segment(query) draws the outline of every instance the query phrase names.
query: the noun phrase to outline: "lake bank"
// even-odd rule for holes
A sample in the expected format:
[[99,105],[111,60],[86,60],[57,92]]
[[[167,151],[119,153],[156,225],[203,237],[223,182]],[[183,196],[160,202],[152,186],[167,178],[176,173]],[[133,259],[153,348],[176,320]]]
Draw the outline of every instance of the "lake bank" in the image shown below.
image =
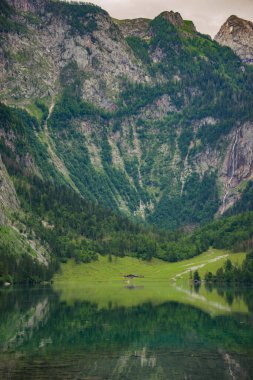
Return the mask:
[[[61,300],[73,305],[76,301],[83,301],[94,302],[101,308],[131,307],[149,302],[155,305],[170,301],[176,301],[197,307],[213,315],[224,314],[235,312],[248,313],[248,308],[243,300],[237,300],[229,305],[223,295],[216,290],[211,291],[203,285],[197,290],[189,281],[190,271],[198,270],[202,279],[207,271],[215,271],[222,266],[228,258],[235,263],[241,264],[245,257],[244,253],[233,254],[227,251],[212,250],[191,259],[175,263],[169,263],[154,259],[149,262],[129,257],[112,257],[111,261],[107,256],[100,256],[98,261],[87,264],[76,264],[72,259],[61,266],[61,273],[55,274],[53,287],[60,295]],[[145,277],[128,279],[123,277],[130,274]]]

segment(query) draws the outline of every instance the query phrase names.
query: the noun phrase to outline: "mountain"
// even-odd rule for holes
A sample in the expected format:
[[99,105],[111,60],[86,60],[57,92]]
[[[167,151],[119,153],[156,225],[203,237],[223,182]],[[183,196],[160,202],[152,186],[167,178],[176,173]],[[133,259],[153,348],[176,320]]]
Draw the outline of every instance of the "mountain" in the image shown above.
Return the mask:
[[[174,228],[183,225],[192,225],[212,219],[216,213],[222,213],[237,200],[240,184],[252,176],[252,134],[252,72],[246,68],[242,72],[242,64],[229,49],[221,47],[207,36],[199,34],[191,22],[183,20],[179,13],[164,12],[153,20],[114,21],[102,8],[91,5],[80,5],[42,0],[34,2],[8,0],[16,9],[2,5],[5,22],[2,26],[1,81],[1,101],[10,106],[21,107],[40,122],[41,126],[39,137],[62,180],[90,200],[127,214],[138,216],[159,226]],[[194,216],[188,209],[195,209]]]
[[230,47],[243,61],[247,62],[252,64],[253,60],[253,23],[249,21],[245,20],[233,15],[229,17],[227,21],[223,24],[220,30],[216,36],[215,35],[215,40],[221,45]]
[[[19,268],[24,267],[29,271],[36,256],[38,276],[43,277],[45,266],[55,269],[54,256],[62,259],[73,257],[78,261],[96,260],[97,253],[129,254],[144,258],[155,256],[172,261],[196,255],[207,248],[212,239],[208,234],[205,242],[198,238],[191,240],[181,234],[225,214],[240,202],[239,209],[245,211],[244,205],[253,171],[253,73],[250,66],[244,64],[230,48],[221,46],[208,36],[198,33],[193,23],[183,19],[178,12],[163,12],[154,19],[114,20],[100,7],[88,3],[78,4],[48,0],[3,0],[0,5],[0,85],[0,147],[1,151],[0,172],[0,197],[1,221],[0,246],[1,252],[8,252],[5,268],[9,266],[11,253],[30,252],[28,262],[18,261]],[[170,230],[180,229],[180,232],[159,232],[149,225]],[[250,233],[239,236],[238,241],[250,239]],[[242,217],[242,229],[249,220]],[[228,227],[225,221],[220,228]],[[135,223],[144,222],[147,227]]]

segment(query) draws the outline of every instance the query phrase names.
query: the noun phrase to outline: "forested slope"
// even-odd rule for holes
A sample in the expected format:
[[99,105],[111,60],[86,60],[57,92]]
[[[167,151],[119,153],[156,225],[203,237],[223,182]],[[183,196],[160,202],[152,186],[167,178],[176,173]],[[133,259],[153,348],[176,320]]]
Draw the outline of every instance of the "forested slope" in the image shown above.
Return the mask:
[[[228,48],[221,46],[208,36],[198,33],[192,22],[183,20],[178,13],[164,12],[152,20],[120,22],[111,18],[104,10],[91,4],[73,4],[47,0],[7,0],[2,0],[0,7],[1,76],[0,113],[0,215],[1,232],[0,247],[3,260],[0,275],[3,279],[12,274],[15,281],[45,279],[57,268],[57,262],[73,256],[77,261],[95,260],[98,254],[133,255],[147,260],[153,256],[172,261],[194,256],[212,246],[219,248],[245,249],[251,245],[252,231],[251,183],[253,163],[253,70]],[[212,221],[222,215],[222,220]]]

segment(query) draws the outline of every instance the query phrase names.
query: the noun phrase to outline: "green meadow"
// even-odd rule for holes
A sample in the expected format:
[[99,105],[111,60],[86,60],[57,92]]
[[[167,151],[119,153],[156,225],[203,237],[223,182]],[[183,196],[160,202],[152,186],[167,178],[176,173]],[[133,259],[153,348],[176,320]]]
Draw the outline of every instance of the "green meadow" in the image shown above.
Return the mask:
[[[156,259],[145,261],[129,257],[116,257],[100,256],[98,261],[87,264],[76,264],[73,259],[61,265],[61,271],[54,276],[54,288],[60,295],[61,300],[73,305],[76,301],[87,301],[96,303],[99,308],[129,307],[148,302],[156,304],[172,301],[193,305],[214,315],[225,314],[232,312],[247,312],[248,308],[242,299],[236,299],[229,303],[221,292],[207,290],[203,283],[197,292],[190,281],[190,272],[199,271],[202,278],[208,270],[214,273],[229,258],[234,263],[241,264],[245,257],[245,253],[232,253],[227,251],[210,249],[209,251],[192,259],[174,263],[169,263]],[[142,278],[127,279],[123,277],[130,274],[144,277]]]

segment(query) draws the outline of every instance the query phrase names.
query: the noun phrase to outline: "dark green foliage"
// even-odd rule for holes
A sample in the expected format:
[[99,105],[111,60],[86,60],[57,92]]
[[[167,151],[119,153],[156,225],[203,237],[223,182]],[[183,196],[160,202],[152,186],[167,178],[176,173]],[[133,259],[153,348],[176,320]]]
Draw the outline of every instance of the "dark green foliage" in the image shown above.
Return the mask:
[[[81,98],[81,81],[84,74],[78,70],[76,63],[71,63],[63,69],[60,79],[64,86],[64,90],[62,95],[55,107],[52,115],[49,121],[49,125],[58,150],[65,163],[70,173],[73,181],[84,196],[94,202],[99,202],[114,209],[118,208],[116,200],[119,194],[127,205],[133,212],[139,206],[140,198],[140,194],[133,188],[123,172],[112,166],[112,160],[111,147],[108,141],[107,135],[109,127],[108,123],[109,115],[108,113],[95,107],[91,104],[84,102]],[[96,143],[101,151],[101,157],[104,169],[104,172],[98,172],[91,163],[89,153],[86,144],[85,134],[76,129],[76,120],[81,118],[94,126],[94,135],[96,136]],[[95,129],[97,124],[101,124],[101,127]],[[59,140],[59,132],[61,137]],[[68,149],[70,146],[74,148]]]
[[30,245],[23,241],[21,235],[19,235],[9,227],[0,227],[0,259],[1,257],[0,266],[0,284],[5,282],[16,283],[35,283],[49,280],[54,272],[58,269],[58,265],[54,258],[49,260],[49,266],[47,267],[39,262],[33,255],[32,249]]
[[231,215],[241,213],[247,211],[253,211],[253,181],[249,181],[246,186],[241,195],[241,197],[233,207],[226,212],[226,215]]
[[198,229],[191,233],[185,233],[178,231],[173,234],[167,235],[167,241],[163,246],[164,251],[158,252],[158,257],[165,260],[172,261],[176,261],[196,256],[203,252],[207,251],[209,247],[220,249],[227,249],[237,251],[248,251],[253,248],[253,244],[252,240],[253,236],[253,212],[248,212],[214,221]]
[[205,275],[204,280],[206,283],[211,283],[213,280],[213,274],[211,272],[207,272]]
[[5,0],[1,0],[0,5],[0,33],[8,33],[8,32],[21,34],[26,32],[26,28],[24,25],[17,21],[13,19],[14,14],[15,16],[15,12],[14,10]]
[[[206,371],[201,371],[206,365],[206,359],[201,367],[199,349],[205,354],[210,347],[215,353],[215,365],[218,351],[227,352],[233,352],[234,357],[239,358],[241,368],[245,370],[245,362],[247,358],[249,371],[243,373],[249,374],[252,367],[250,352],[252,348],[253,335],[251,314],[243,313],[239,316],[234,313],[215,316],[194,307],[181,303],[171,302],[155,305],[151,302],[147,302],[140,305],[130,307],[98,307],[95,302],[62,302],[60,295],[49,288],[38,289],[34,288],[32,290],[1,292],[1,311],[0,315],[1,329],[1,347],[6,347],[15,327],[20,330],[23,321],[27,320],[26,315],[30,316],[37,306],[48,300],[47,318],[25,331],[27,339],[16,338],[9,350],[15,351],[16,356],[25,356],[27,365],[18,367],[18,376],[24,377],[30,362],[34,369],[34,361],[41,360],[41,350],[37,349],[45,337],[51,337],[52,343],[46,349],[46,365],[50,364],[50,378],[56,378],[59,374],[59,366],[63,367],[64,373],[73,374],[76,370],[76,357],[75,352],[82,353],[82,360],[96,363],[98,357],[110,353],[115,356],[115,351],[124,353],[130,349],[134,352],[135,347],[147,347],[148,351],[159,358],[159,367],[154,377],[160,377],[160,373],[179,373],[183,379],[186,368],[187,372],[194,375],[197,371],[200,378],[205,378]],[[241,291],[234,289],[232,293],[236,301],[242,299],[252,312],[252,289],[245,289]],[[182,361],[186,366],[182,372],[174,371],[169,372],[174,365],[174,361],[167,366],[168,362],[166,352],[179,352],[178,366],[182,367]],[[224,358],[220,355],[219,363],[224,372],[218,371],[222,378],[227,378],[227,366],[224,366]],[[37,366],[36,377],[44,377],[44,366]],[[121,377],[127,377],[129,372],[129,360],[128,367],[124,367]],[[181,351],[188,347],[186,358],[182,358]],[[210,365],[210,378],[214,377],[214,367]],[[95,367],[104,370],[104,361]],[[71,359],[66,370],[66,355]],[[228,293],[224,289],[222,296],[226,298]],[[97,373],[100,377],[101,371],[93,372],[93,378]],[[135,365],[130,368],[134,373]],[[195,366],[191,364],[195,359]],[[209,357],[208,366],[210,363],[210,352]],[[242,363],[240,358],[245,359]]]
[[201,139],[202,143],[206,145],[214,146],[217,141],[221,137],[225,135],[229,132],[231,128],[231,124],[233,124],[233,120],[227,120],[223,122],[225,123],[219,123],[215,125],[206,125],[200,129],[197,135],[197,138]]
[[71,27],[71,33],[76,33],[80,34],[91,33],[97,28],[97,25],[95,17],[97,14],[107,15],[107,12],[98,6],[90,3],[86,3],[78,4],[67,2],[57,2],[51,1],[46,3],[45,11],[54,13],[58,17],[62,17],[66,19]]
[[143,107],[151,103],[160,96],[164,94],[164,90],[163,86],[154,86],[145,84],[137,83],[132,83],[126,80],[122,80],[122,91],[120,95],[120,98],[118,102],[118,109],[115,116],[128,116],[136,113]]
[[[97,253],[105,254],[124,255],[133,255],[144,259],[149,259],[156,254],[156,242],[163,241],[164,237],[148,229],[131,222],[126,218],[115,214],[107,209],[101,208],[84,200],[74,192],[64,187],[57,186],[52,183],[44,183],[34,177],[30,180],[30,184],[18,179],[15,182],[17,191],[22,202],[22,207],[27,213],[25,222],[26,226],[31,226],[32,230],[40,237],[41,243],[47,242],[53,253],[60,258],[73,257],[78,261],[88,262],[97,259]],[[42,222],[43,219],[47,224],[46,228]]]
[[148,43],[144,40],[138,37],[132,36],[130,36],[126,38],[126,41],[133,51],[136,57],[146,64],[150,64],[150,60],[149,53],[148,51],[149,47]]
[[[50,164],[47,152],[39,140],[36,133],[40,131],[41,127],[36,119],[23,110],[8,107],[0,103],[0,128],[3,129],[6,135],[13,135],[13,139],[14,149],[6,142],[4,137],[0,137],[1,156],[10,174],[26,175],[29,170],[26,163],[28,156],[34,160],[34,162],[39,168],[42,174],[49,178],[57,178],[60,182],[64,181],[60,177],[53,165]],[[43,106],[45,114],[43,120],[46,116],[46,108]]]
[[107,139],[106,135],[104,135],[103,137],[102,135],[101,149],[102,147],[101,157],[105,167],[108,167],[109,170],[112,163],[112,149]]
[[247,212],[233,216],[224,218],[213,222],[196,231],[195,232],[192,237],[194,244],[198,245],[204,250],[211,246],[218,249],[227,249],[240,251],[241,250],[246,250],[251,248],[251,240],[253,236],[253,212]]
[[14,33],[23,34],[27,31],[24,25],[17,22],[11,19],[7,18],[6,18],[5,14],[4,16],[0,14],[0,33],[9,33],[7,32]]
[[168,22],[165,18],[160,15],[153,20],[150,24],[152,31],[154,34],[152,41],[152,47],[155,48],[159,47],[166,54],[167,62],[172,61],[173,60],[172,56],[176,54],[180,49],[182,44],[179,32],[175,26]]
[[102,121],[108,118],[107,112],[97,108],[93,104],[83,101],[81,97],[82,91],[82,82],[85,78],[85,73],[79,70],[76,62],[71,62],[62,69],[60,76],[60,81],[63,88],[63,92],[59,100],[56,104],[52,115],[49,121],[49,126],[56,130],[60,130],[68,128],[70,124],[70,122],[76,118],[80,118],[82,117],[89,116],[93,119],[102,118]]
[[182,194],[177,196],[171,195],[165,193],[158,205],[155,212],[149,217],[149,221],[160,227],[175,228],[185,225],[195,225],[201,222],[208,222],[212,219],[218,207],[218,194],[216,186],[216,177],[214,174],[208,175],[207,174],[201,179],[198,174],[195,173],[187,179],[183,189]]
[[13,14],[14,13],[14,9],[4,0],[1,0],[0,7],[0,15],[7,16],[9,16]]
[[[39,289],[35,288],[30,290],[2,291],[0,320],[1,328],[1,362],[5,362],[8,355],[8,363],[1,370],[2,378],[11,371],[16,379],[27,378],[27,372],[34,378],[35,371],[38,379],[49,375],[52,379],[66,377],[73,378],[76,372],[87,372],[86,362],[93,374],[85,377],[110,378],[117,364],[117,356],[131,352],[127,365],[121,366],[119,378],[135,378],[136,368],[136,348],[146,346],[148,358],[156,358],[156,366],[138,368],[138,378],[173,378],[175,373],[178,378],[184,378],[185,371],[192,378],[210,379],[214,378],[225,379],[230,377],[229,368],[235,369],[239,377],[251,377],[252,369],[252,343],[253,337],[251,313],[231,313],[215,316],[194,307],[180,303],[170,302],[156,305],[150,302],[130,307],[111,306],[99,307],[92,301],[63,302],[60,294],[48,288]],[[27,328],[27,321],[31,320],[40,305],[48,307],[42,308],[41,314],[45,317]],[[235,302],[252,297],[252,289],[238,296],[233,292]],[[234,358],[231,367],[224,363],[224,353]],[[126,291],[130,299],[134,291]],[[50,343],[38,349],[42,342]],[[172,351],[173,361],[168,359]],[[10,348],[9,340],[14,336]],[[25,331],[20,338],[19,331]],[[27,365],[22,365],[24,360]],[[13,361],[16,365],[13,369]],[[8,347],[5,351],[3,347]]]
[[[60,258],[73,257],[78,261],[88,262],[97,259],[97,253],[118,255],[120,256],[129,255],[145,259],[150,259],[156,256],[168,261],[176,261],[192,257],[204,251],[211,245],[216,246],[221,238],[220,248],[232,248],[239,242],[249,238],[251,230],[248,225],[253,221],[243,222],[245,216],[239,216],[237,224],[230,220],[223,221],[224,227],[215,225],[211,225],[190,235],[186,235],[181,232],[167,233],[162,233],[140,225],[134,224],[124,217],[115,214],[107,209],[101,208],[83,199],[73,191],[63,186],[59,187],[51,183],[42,182],[35,178],[29,180],[29,185],[26,181],[16,178],[15,185],[22,203],[22,207],[26,212],[25,225],[39,237],[42,243],[47,243],[54,254]],[[228,239],[227,228],[228,224],[231,231],[230,239]],[[214,230],[217,234],[216,241],[212,231]],[[233,237],[237,234],[236,239]]]
[[195,271],[193,277],[193,281],[196,282],[200,282],[201,280],[201,278],[198,271]]
[[[200,131],[200,137],[206,140],[202,142],[211,144],[217,141],[220,136],[228,133],[237,118],[243,120],[248,117],[252,117],[252,89],[252,75],[253,71],[249,68],[245,68],[245,73],[241,69],[241,64],[239,59],[229,48],[223,47],[201,34],[194,34],[194,36],[185,37],[180,31],[161,16],[151,22],[152,30],[154,34],[151,43],[151,47],[154,51],[158,47],[163,50],[164,56],[155,69],[170,77],[171,75],[180,73],[180,77],[182,78],[181,89],[191,98],[190,104],[187,111],[188,117],[204,117],[213,113],[220,119],[220,123],[215,126],[211,126],[207,129],[203,127]],[[201,96],[191,97],[190,93],[187,93],[190,88],[194,88],[200,90]]]
[[48,116],[48,111],[49,113],[48,109],[44,103],[40,100],[36,100],[35,103],[36,107],[40,109],[42,113],[41,124],[43,125],[46,120]]
[[205,280],[210,283],[236,283],[253,284],[253,250],[247,256],[242,265],[243,266],[237,266],[233,264],[230,260],[227,260],[222,268],[218,269],[215,275],[209,273],[205,276]]
[[195,26],[194,28],[194,23],[192,21],[188,20],[184,20],[184,24],[183,29],[185,32],[190,33],[196,35]]

